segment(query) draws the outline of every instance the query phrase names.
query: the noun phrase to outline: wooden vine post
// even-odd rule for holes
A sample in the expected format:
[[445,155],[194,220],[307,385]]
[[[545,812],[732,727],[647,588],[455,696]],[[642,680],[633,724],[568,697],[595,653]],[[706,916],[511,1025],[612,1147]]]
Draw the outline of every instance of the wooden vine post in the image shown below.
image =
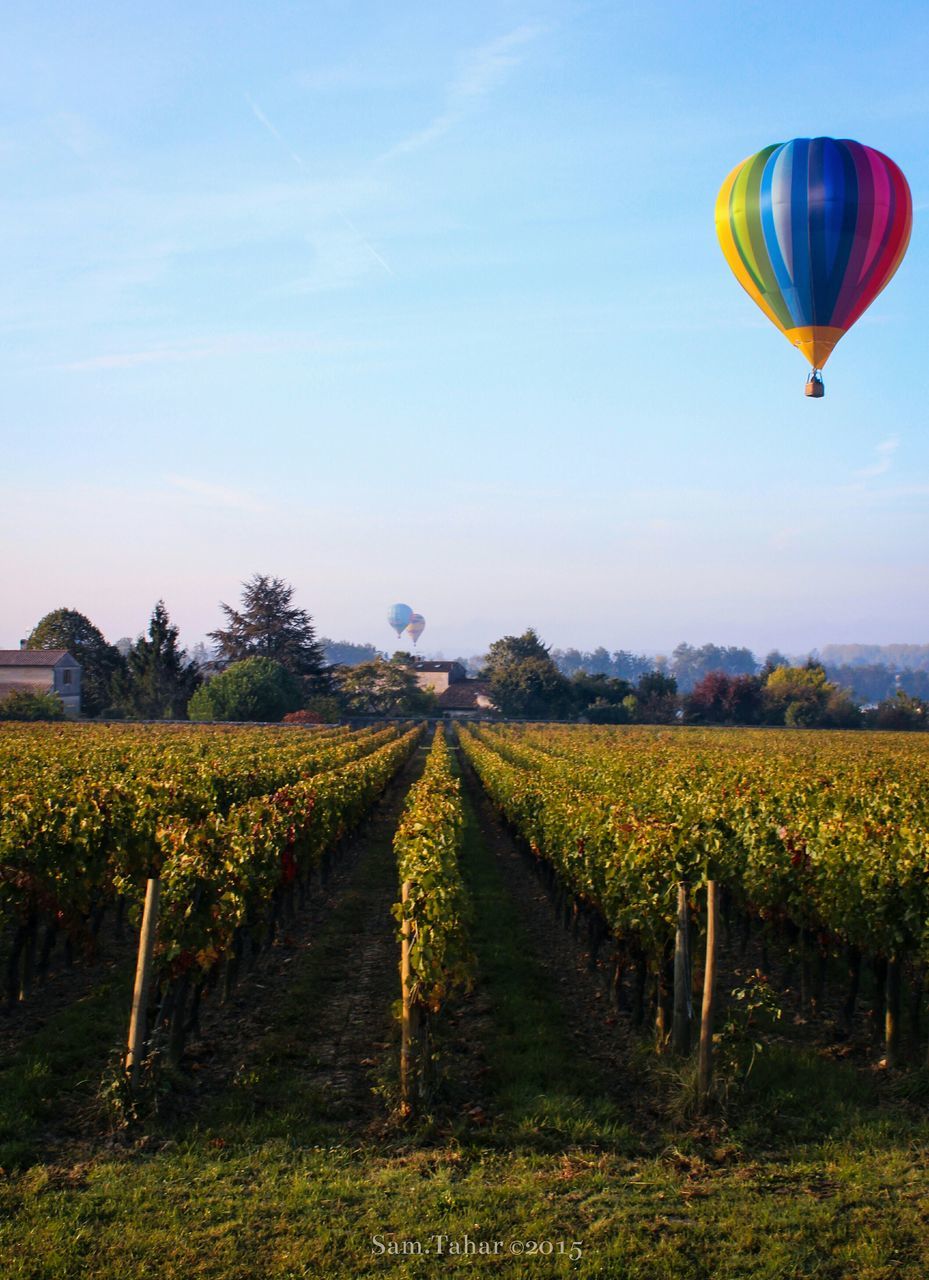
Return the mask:
[[129,1078],[130,1087],[133,1091],[137,1088],[139,1071],[145,1043],[146,1019],[151,983],[153,954],[156,935],[160,896],[160,880],[156,875],[148,879],[147,884],[137,962],[125,1068]]
[[410,898],[411,884],[409,880],[403,882],[401,893],[403,912],[401,927],[401,957],[400,968],[402,1001],[400,1073],[401,1097],[406,1114],[414,1114],[419,1100],[421,1072],[422,1065],[419,1060],[421,1051],[422,1029],[422,1010],[414,998],[413,989],[415,978],[411,962],[413,939],[412,920],[406,915],[406,906]]
[[718,888],[715,880],[707,880],[707,917],[706,950],[698,1059],[698,1106],[702,1110],[706,1107],[712,1077],[713,1057],[713,1028],[717,962]]
[[674,998],[672,1032],[672,1052],[679,1055],[686,1055],[690,1052],[692,1009],[690,987],[691,983],[690,934],[688,895],[687,882],[681,881],[677,887],[677,922],[674,958]]
[[900,1053],[901,972],[901,962],[896,954],[889,957],[886,968],[885,1007],[885,1062],[887,1067],[892,1068],[898,1065]]

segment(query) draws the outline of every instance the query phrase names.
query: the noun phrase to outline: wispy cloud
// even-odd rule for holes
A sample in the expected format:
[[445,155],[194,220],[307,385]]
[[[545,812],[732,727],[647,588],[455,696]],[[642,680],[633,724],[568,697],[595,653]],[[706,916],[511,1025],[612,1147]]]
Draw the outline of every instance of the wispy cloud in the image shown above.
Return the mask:
[[[256,118],[287,152],[291,159],[301,171],[309,175],[310,170],[301,157],[290,145],[257,103],[249,94],[245,94],[245,99]],[[341,208],[336,208],[336,213],[348,229],[364,247],[372,258],[380,265],[387,274],[393,276],[394,272],[388,263],[347,216]]]
[[106,354],[64,364],[60,368],[67,372],[89,372],[103,370],[128,369],[151,364],[169,363],[201,358],[211,353],[207,350],[193,351],[176,348],[158,347],[153,349],[131,352]]
[[870,465],[855,472],[856,476],[861,479],[873,478],[884,474],[891,470],[895,453],[899,445],[899,437],[893,436],[879,443],[875,448],[876,461]]
[[548,29],[540,25],[525,24],[468,53],[463,60],[460,72],[447,89],[444,109],[425,127],[399,142],[379,157],[379,162],[383,163],[427,146],[446,134],[465,119],[475,108],[478,103],[502,83],[511,71],[525,60],[525,49]]
[[372,345],[359,339],[350,341],[324,339],[309,335],[274,335],[232,334],[209,340],[169,345],[157,345],[144,349],[127,352],[108,353],[73,361],[57,367],[63,371],[76,373],[129,369],[150,365],[189,362],[247,355],[267,355],[294,352],[308,352],[354,350]]
[[246,490],[219,485],[188,476],[169,474],[165,478],[170,487],[198,500],[201,504],[257,514],[262,513],[268,508]]

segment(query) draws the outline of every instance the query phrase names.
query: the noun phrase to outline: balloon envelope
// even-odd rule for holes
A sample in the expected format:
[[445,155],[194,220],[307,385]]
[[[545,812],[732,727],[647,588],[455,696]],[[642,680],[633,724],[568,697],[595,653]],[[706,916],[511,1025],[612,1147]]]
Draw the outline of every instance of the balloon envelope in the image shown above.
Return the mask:
[[907,181],[898,166],[884,154],[854,141],[820,137],[770,145],[736,166],[723,184],[716,203],[716,229],[724,255],[740,283],[766,315],[807,358],[814,369],[822,369],[838,341],[890,281],[906,252],[912,224],[912,199]]
[[391,606],[388,615],[388,619],[389,625],[396,631],[398,638],[407,626],[413,616],[413,611],[411,607],[403,603],[398,603]]
[[406,629],[412,637],[415,646],[425,627],[425,620],[421,614],[413,613]]

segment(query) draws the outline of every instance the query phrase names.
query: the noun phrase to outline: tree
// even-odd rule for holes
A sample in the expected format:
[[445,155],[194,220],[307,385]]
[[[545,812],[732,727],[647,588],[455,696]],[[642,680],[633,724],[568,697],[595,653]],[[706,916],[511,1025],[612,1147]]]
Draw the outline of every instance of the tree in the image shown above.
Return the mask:
[[897,687],[894,672],[879,663],[858,665],[826,666],[826,672],[829,680],[852,693],[857,698],[867,703],[878,703],[893,696]]
[[533,628],[528,628],[522,635],[504,637],[491,645],[485,661],[484,678],[490,681],[490,692],[495,704],[505,715],[539,719],[565,716],[571,712],[573,700],[570,683],[558,668],[550,653]]
[[777,650],[772,650],[767,655],[763,664],[762,673],[767,675],[778,667],[790,667],[790,660]]
[[218,656],[231,663],[254,657],[264,657],[279,663],[296,677],[317,677],[321,674],[324,658],[322,647],[317,640],[312,619],[306,611],[291,606],[295,588],[278,578],[257,574],[243,584],[241,611],[221,602],[228,626],[208,634],[216,645]]
[[148,628],[148,640],[141,635],[132,646],[126,660],[126,671],[117,681],[115,702],[129,715],[145,719],[170,719],[185,718],[187,705],[201,680],[196,664],[188,660],[186,652],[178,647],[178,628],[172,625],[163,601],[159,599],[153,611]]
[[493,701],[504,715],[533,719],[561,718],[571,713],[573,701],[571,685],[547,656],[526,658],[502,665],[495,670],[490,681],[490,691]]
[[[590,724],[619,724],[628,723],[632,718],[632,713],[628,705],[629,695],[625,699],[617,703],[598,698],[583,709],[583,715]],[[631,700],[634,706],[635,702],[634,696]]]
[[280,663],[265,657],[252,657],[233,664],[201,685],[195,692],[188,705],[188,715],[191,720],[242,721],[280,721],[285,714],[301,707],[303,694],[298,679]]
[[611,672],[614,677],[633,682],[637,680],[651,668],[651,662],[644,654],[636,654],[623,650],[613,651],[611,663]]
[[359,644],[346,641],[334,641],[326,637],[321,637],[319,643],[323,651],[325,661],[330,665],[340,665],[349,666],[371,661],[381,656],[379,650],[372,644]]
[[555,665],[551,658],[549,648],[545,646],[534,629],[530,627],[521,636],[505,636],[491,645],[486,656],[484,674],[485,678],[492,678],[495,671],[514,662],[530,659],[548,659]]
[[754,674],[758,667],[754,654],[747,648],[706,644],[698,648],[682,642],[674,651],[672,658],[672,669],[680,690],[685,693],[689,693],[703,677],[712,672],[721,672],[733,676]]
[[801,667],[777,667],[767,675],[763,692],[764,715],[767,722],[800,728],[825,727],[857,727],[861,720],[861,712],[849,694],[828,681],[823,666],[811,660]]
[[[575,673],[570,682],[573,701],[577,710],[592,723],[622,723],[628,720],[628,715],[622,707],[623,700],[632,692],[632,687],[628,681],[609,677],[601,674],[590,674],[582,670]],[[618,718],[611,718],[611,714],[606,708],[621,708],[616,714]]]
[[108,643],[97,627],[84,615],[74,609],[60,608],[45,615],[36,626],[25,643],[28,649],[60,649],[69,651],[82,666],[81,703],[83,712],[90,716],[98,715],[111,704],[113,680],[124,668],[124,660],[116,647]]
[[335,674],[334,681],[337,696],[348,714],[385,717],[426,713],[435,707],[435,695],[429,690],[420,689],[412,669],[400,663],[380,659],[342,669]]
[[763,683],[761,677],[750,675],[731,676],[721,672],[711,672],[703,677],[683,701],[684,717],[688,722],[714,724],[740,724],[747,725],[759,723],[763,717],[764,707],[762,696]]
[[645,723],[669,723],[676,720],[680,702],[677,692],[676,678],[658,669],[640,675],[632,704],[627,698],[623,704],[629,707],[635,719]]
[[189,661],[198,668],[202,668],[208,664],[211,660],[210,652],[202,639],[194,644],[189,652]]
[[926,730],[929,726],[929,703],[919,698],[911,696],[901,689],[895,695],[880,702],[876,708],[866,714],[866,721],[869,727],[879,729],[903,731]]

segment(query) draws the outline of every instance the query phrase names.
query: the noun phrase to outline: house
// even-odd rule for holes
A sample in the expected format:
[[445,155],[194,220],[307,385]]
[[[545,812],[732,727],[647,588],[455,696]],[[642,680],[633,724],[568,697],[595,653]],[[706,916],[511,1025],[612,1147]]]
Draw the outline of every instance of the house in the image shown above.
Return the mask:
[[455,661],[423,661],[415,663],[414,671],[419,688],[432,690],[437,696],[437,707],[446,715],[456,718],[472,718],[495,711],[495,706],[490,695],[488,682],[469,678],[463,665]]
[[451,683],[438,697],[438,707],[447,716],[458,719],[474,718],[495,712],[497,708],[490,694],[489,682],[465,677],[465,679]]
[[67,650],[36,649],[30,650],[22,647],[17,650],[0,650],[0,699],[11,692],[54,693],[61,698],[66,714],[76,715],[80,713],[82,667]]
[[460,683],[467,680],[467,674],[465,669],[459,662],[433,661],[416,661],[414,668],[417,683],[421,689],[430,689],[440,696],[453,684]]

